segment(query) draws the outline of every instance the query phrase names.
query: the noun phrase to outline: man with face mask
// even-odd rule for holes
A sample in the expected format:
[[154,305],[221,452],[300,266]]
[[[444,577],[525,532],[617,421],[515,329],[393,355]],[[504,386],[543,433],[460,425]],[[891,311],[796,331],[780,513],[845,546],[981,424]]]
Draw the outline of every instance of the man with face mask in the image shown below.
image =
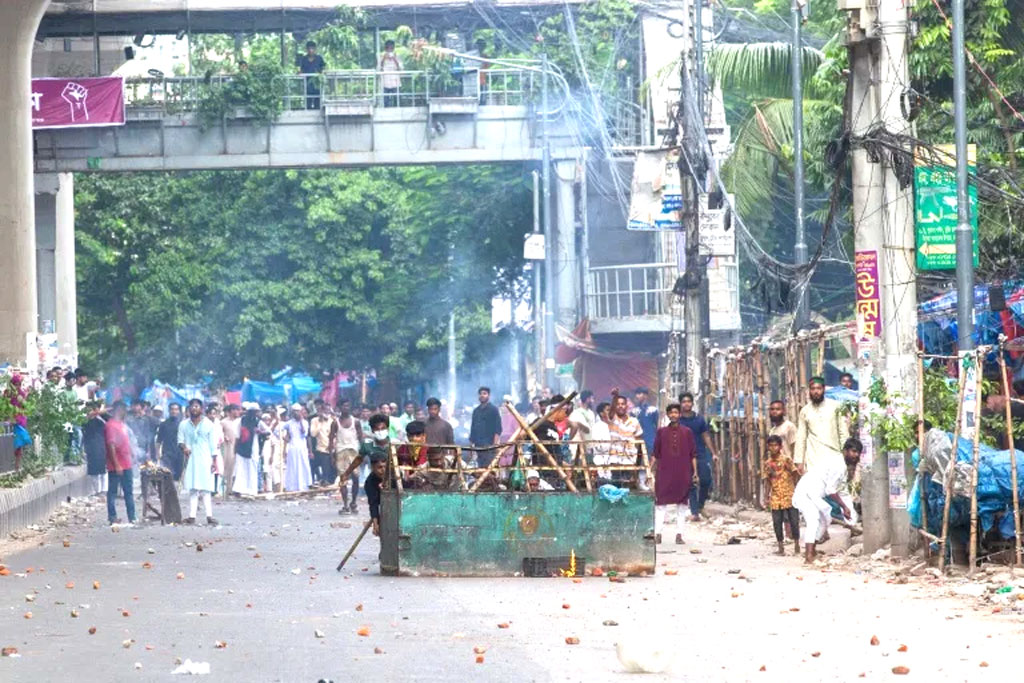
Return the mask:
[[809,382],[809,403],[802,408],[799,415],[793,460],[802,474],[825,462],[842,469],[842,446],[848,436],[845,421],[839,413],[840,403],[825,397],[825,383],[822,377],[813,377]]
[[373,463],[376,458],[382,458],[385,463],[390,456],[390,448],[391,442],[389,434],[389,417],[379,413],[370,417],[369,422],[372,440],[361,444],[358,455],[351,463],[341,477],[343,482],[366,461]]

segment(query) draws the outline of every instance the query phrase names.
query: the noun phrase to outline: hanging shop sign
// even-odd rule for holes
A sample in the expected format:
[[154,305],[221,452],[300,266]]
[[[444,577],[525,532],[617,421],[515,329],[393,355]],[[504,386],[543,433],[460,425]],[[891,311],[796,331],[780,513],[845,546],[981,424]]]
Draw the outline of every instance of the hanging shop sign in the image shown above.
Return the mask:
[[[914,181],[916,250],[916,268],[923,270],[955,269],[956,265],[956,248],[957,200],[955,169],[956,160],[954,145],[941,145],[928,152],[919,151],[915,164]],[[968,189],[973,246],[973,267],[979,266],[978,213],[977,186],[971,182]],[[968,145],[968,171],[971,176],[976,175],[976,145]]]

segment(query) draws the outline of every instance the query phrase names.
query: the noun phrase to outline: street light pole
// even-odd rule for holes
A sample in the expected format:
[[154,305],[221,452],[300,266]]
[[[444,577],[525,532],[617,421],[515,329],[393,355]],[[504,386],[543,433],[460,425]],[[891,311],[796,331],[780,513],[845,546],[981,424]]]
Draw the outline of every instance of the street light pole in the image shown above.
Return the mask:
[[[795,215],[795,233],[794,259],[797,266],[808,264],[808,249],[806,239],[804,213],[805,209],[804,192],[803,135],[802,70],[802,58],[801,35],[803,16],[800,0],[792,0],[792,38],[791,57],[793,112],[794,193]],[[809,279],[804,286],[798,288],[793,327],[794,331],[806,328],[809,322],[808,293]]]
[[551,170],[550,147],[548,135],[549,96],[548,77],[548,59],[546,53],[542,57],[542,99],[541,110],[543,223],[545,243],[544,278],[544,341],[545,347],[544,370],[545,383],[554,391],[556,380],[554,363],[555,343],[555,325],[554,314],[556,302],[555,293],[554,244],[551,215]]
[[962,351],[972,350],[974,346],[973,333],[974,326],[973,313],[974,291],[973,252],[973,236],[971,227],[968,188],[968,163],[966,109],[966,82],[964,20],[964,0],[952,0],[952,44],[954,128],[956,163],[957,223],[955,232],[956,260],[958,349]]

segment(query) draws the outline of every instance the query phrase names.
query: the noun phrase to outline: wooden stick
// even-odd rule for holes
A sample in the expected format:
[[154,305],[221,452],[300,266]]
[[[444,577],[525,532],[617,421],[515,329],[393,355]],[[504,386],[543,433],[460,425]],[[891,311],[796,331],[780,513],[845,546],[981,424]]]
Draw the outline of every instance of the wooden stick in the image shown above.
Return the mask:
[[973,445],[973,450],[971,484],[971,520],[969,562],[969,576],[973,576],[976,570],[977,558],[978,503],[977,491],[980,448],[982,379],[981,378],[982,353],[975,350],[975,421],[972,441]]
[[1019,567],[1022,563],[1022,541],[1021,537],[1017,463],[1011,414],[1010,383],[1003,350],[1004,342],[1000,341],[998,353],[998,358],[1003,384],[1005,421],[1007,444],[1010,454],[1011,477],[1015,538],[1015,565]]
[[393,479],[400,494],[404,492],[404,487],[397,457],[397,450],[395,444],[391,443],[389,446],[389,461],[395,475]]
[[[549,407],[546,413],[543,417],[537,419],[531,426],[535,427],[548,418],[547,416],[561,409],[572,402],[578,393],[573,391],[554,407]],[[475,481],[470,489],[471,492],[476,492],[489,475],[497,466],[499,458],[493,458],[479,478]],[[525,428],[525,425],[521,425],[511,438],[511,442],[515,442],[521,439],[529,428]],[[511,403],[506,401],[506,406],[511,407]]]
[[[921,528],[928,530],[928,520],[926,482],[920,470],[920,466],[924,456],[925,433],[924,422],[924,411],[923,386],[924,382],[923,359],[918,355],[917,362],[917,384],[916,401],[918,417],[917,426],[918,435],[919,469],[917,476],[920,496],[922,521]],[[925,543],[924,553],[926,558],[930,558],[930,543]]]
[[337,566],[336,571],[341,571],[345,564],[357,548],[372,525],[372,519],[365,523],[362,530],[348,551]]
[[747,498],[758,504],[757,481],[755,470],[755,464],[758,459],[760,440],[757,435],[754,412],[755,408],[754,395],[753,359],[748,355],[745,363],[746,377],[746,404],[745,413],[748,437],[748,446],[744,455],[747,471]]
[[464,471],[463,472],[464,464],[462,454],[462,449],[460,446],[456,446],[455,455],[457,473],[460,490],[464,492],[467,491],[468,487],[466,483]]
[[581,462],[587,492],[593,492],[593,486],[584,442],[577,442],[577,456]]
[[641,455],[641,462],[642,466],[646,472],[648,484],[651,491],[654,491],[655,485],[655,474],[652,468],[646,448],[646,443],[642,441],[638,444]]
[[961,367],[959,381],[957,414],[950,458],[944,478],[943,486],[945,499],[944,500],[942,526],[942,535],[940,541],[940,551],[939,566],[940,572],[944,570],[945,566],[949,524],[950,509],[953,487],[953,481],[955,474],[960,430],[963,408],[963,402],[966,385],[966,370]]
[[824,372],[825,352],[825,344],[826,340],[823,334],[818,341],[818,356],[816,362],[816,375],[822,376]]
[[554,467],[565,484],[568,490],[572,492],[578,492],[575,486],[564,470],[543,444],[536,436],[531,427],[527,425],[524,419],[510,402],[506,402],[507,408],[514,417],[521,427],[548,461],[550,465]]

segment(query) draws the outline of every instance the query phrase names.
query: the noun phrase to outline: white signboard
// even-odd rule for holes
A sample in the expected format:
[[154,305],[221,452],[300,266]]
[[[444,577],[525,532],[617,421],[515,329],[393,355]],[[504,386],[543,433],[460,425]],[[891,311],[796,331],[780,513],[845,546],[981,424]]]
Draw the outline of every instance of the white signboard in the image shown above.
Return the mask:
[[702,210],[700,218],[699,236],[700,248],[700,254],[704,256],[735,256],[736,250],[735,230],[726,228],[728,208],[710,210]]
[[524,243],[524,259],[529,260],[545,260],[545,236],[541,233],[531,233],[526,236]]
[[709,299],[709,322],[711,331],[732,331],[741,329],[741,320],[739,302],[739,283],[738,264],[735,257],[714,257],[708,262],[707,272]]

